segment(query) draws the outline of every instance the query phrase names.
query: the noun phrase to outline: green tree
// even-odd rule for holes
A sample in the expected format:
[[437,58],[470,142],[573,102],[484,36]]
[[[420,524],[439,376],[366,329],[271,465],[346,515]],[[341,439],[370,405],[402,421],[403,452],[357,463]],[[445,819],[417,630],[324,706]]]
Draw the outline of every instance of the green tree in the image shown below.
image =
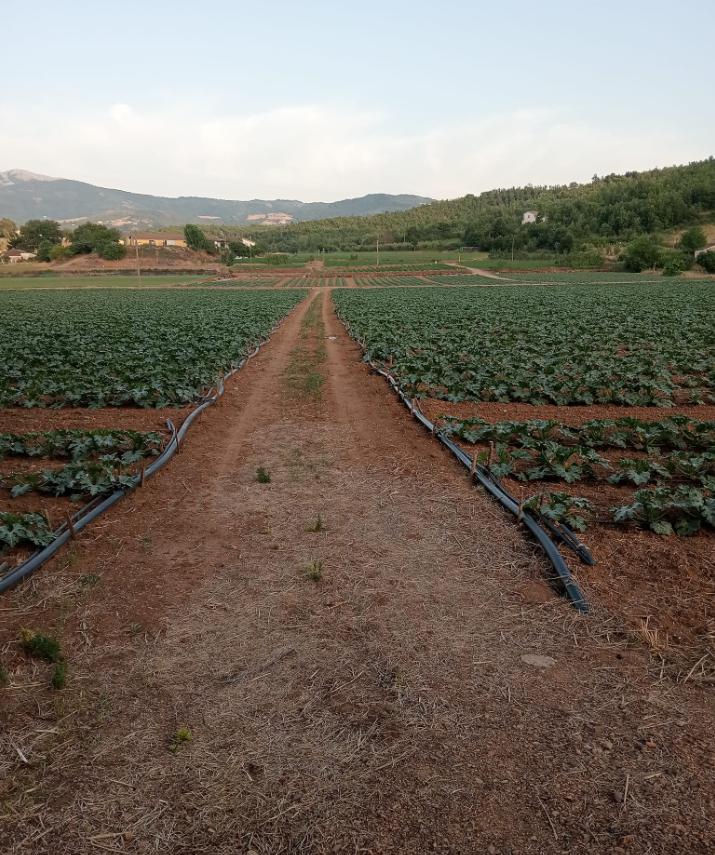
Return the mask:
[[18,235],[11,240],[11,246],[18,249],[36,252],[42,242],[46,241],[53,245],[61,243],[63,235],[59,223],[52,220],[28,220],[21,228]]
[[636,272],[640,272],[645,269],[652,267],[660,263],[661,257],[661,249],[648,237],[643,235],[630,242],[626,247],[625,251],[622,258],[626,270]]
[[249,247],[245,245],[242,241],[231,241],[228,245],[229,250],[233,253],[234,257],[249,257]]
[[96,252],[109,244],[118,244],[122,236],[118,229],[107,227],[103,225],[87,222],[77,227],[72,234],[70,251],[72,255]]
[[49,252],[49,259],[52,261],[62,258],[66,258],[70,255],[69,248],[64,246],[58,245],[53,245]]
[[697,256],[696,262],[707,272],[711,274],[715,273],[715,251],[708,251]]
[[126,247],[116,242],[108,242],[98,246],[96,250],[101,258],[108,260],[118,260],[123,258],[126,254]]
[[49,262],[51,258],[50,254],[54,245],[49,240],[42,240],[37,248],[37,252],[36,261]]
[[693,227],[684,232],[681,237],[679,245],[681,250],[692,255],[695,251],[704,247],[707,245],[707,239],[701,228],[697,227]]
[[688,262],[682,255],[675,253],[665,262],[663,269],[663,275],[669,277],[681,275],[688,268]]
[[184,233],[187,245],[191,250],[209,250],[209,242],[205,234],[201,228],[192,224],[186,224],[184,228]]

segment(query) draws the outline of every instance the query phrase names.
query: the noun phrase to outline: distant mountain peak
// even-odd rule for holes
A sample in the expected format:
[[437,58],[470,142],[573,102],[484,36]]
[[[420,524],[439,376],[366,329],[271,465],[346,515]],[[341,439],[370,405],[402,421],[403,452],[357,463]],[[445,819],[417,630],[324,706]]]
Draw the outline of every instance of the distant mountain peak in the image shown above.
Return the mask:
[[0,186],[10,186],[21,181],[55,181],[60,179],[20,169],[11,169],[4,172],[0,172]]

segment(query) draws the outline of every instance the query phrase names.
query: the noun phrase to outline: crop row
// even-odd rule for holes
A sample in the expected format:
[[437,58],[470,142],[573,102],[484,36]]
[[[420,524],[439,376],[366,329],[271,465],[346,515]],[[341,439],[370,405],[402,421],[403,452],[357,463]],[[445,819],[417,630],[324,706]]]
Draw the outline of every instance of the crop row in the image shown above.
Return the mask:
[[352,333],[364,342],[369,357],[390,365],[408,394],[418,397],[429,396],[453,401],[489,401],[568,405],[612,404],[668,407],[676,403],[715,402],[715,290],[711,284],[682,282],[677,285],[646,285],[635,290],[630,286],[535,286],[528,288],[434,288],[407,290],[386,289],[367,294],[348,290],[334,293],[338,315],[351,325]]
[[137,459],[148,454],[158,454],[163,442],[163,437],[158,432],[143,432],[121,429],[57,429],[55,430],[20,434],[12,433],[0,433],[0,460],[7,456],[16,457],[70,458],[74,461],[80,461],[99,454],[120,453],[138,454]]
[[[687,485],[674,487],[667,486],[636,491],[630,500],[618,507],[610,507],[610,519],[617,523],[634,523],[647,530],[667,536],[674,533],[680,536],[691,536],[697,534],[704,526],[715,527],[715,494],[712,489],[704,490]],[[556,524],[564,524],[573,530],[584,531],[597,514],[590,500],[564,493],[546,491],[531,497],[523,503],[525,508],[536,511]]]

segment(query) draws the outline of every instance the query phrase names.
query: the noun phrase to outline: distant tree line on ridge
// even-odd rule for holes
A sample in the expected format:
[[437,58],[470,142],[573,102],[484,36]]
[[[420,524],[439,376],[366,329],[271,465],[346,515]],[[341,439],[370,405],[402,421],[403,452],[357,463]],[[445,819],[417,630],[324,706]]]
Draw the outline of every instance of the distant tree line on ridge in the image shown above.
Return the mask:
[[[210,226],[211,231],[227,237],[247,237],[261,244],[266,252],[302,253],[323,251],[357,252],[374,249],[378,239],[382,250],[441,250],[472,246],[498,257],[521,257],[548,253],[595,263],[609,246],[627,244],[645,235],[661,235],[674,229],[697,224],[715,209],[715,158],[687,165],[621,175],[594,176],[590,183],[547,187],[530,186],[495,190],[458,199],[431,203],[406,211],[362,217],[346,217],[295,223],[285,226]],[[526,210],[539,212],[535,223],[521,224]],[[668,254],[662,250],[656,263],[665,262]]]

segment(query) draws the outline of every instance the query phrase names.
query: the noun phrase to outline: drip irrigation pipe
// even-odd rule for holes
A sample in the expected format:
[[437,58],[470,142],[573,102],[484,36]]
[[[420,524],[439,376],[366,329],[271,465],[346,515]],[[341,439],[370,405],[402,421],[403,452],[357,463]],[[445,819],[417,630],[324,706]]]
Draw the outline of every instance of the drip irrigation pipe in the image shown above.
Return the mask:
[[[524,509],[516,498],[510,494],[488,469],[474,463],[472,458],[451,440],[438,430],[434,424],[416,407],[414,401],[406,396],[390,372],[377,366],[368,356],[366,360],[375,372],[386,378],[400,399],[419,422],[456,456],[459,461],[471,472],[474,465],[474,478],[507,510],[523,522],[542,547],[555,570],[570,602],[577,611],[585,614],[589,613],[589,607],[572,574],[558,548],[549,535],[538,523],[543,522],[552,534],[561,540],[578,555],[582,562],[593,565],[595,561],[585,545],[580,543],[570,530],[565,528],[563,533],[540,515],[538,519],[531,515],[529,509]],[[365,352],[366,344],[364,340],[358,340]],[[350,326],[341,320],[350,336]]]
[[[539,542],[556,571],[570,601],[579,612],[588,613],[589,609],[584,597],[568,567],[553,541],[527,509],[520,508],[520,504],[489,471],[477,464],[474,468],[474,478],[507,510],[522,521]],[[402,391],[389,373],[377,366],[370,360],[371,369],[388,379],[400,398],[419,422],[445,445],[471,473],[473,459],[450,439],[436,429],[433,424]],[[579,543],[570,531],[564,538],[555,526],[549,526],[550,530],[561,538],[586,563],[595,564],[585,545]]]
[[[239,364],[218,381],[216,388],[203,397],[203,403],[191,412],[178,431],[171,420],[167,420],[167,426],[173,435],[162,452],[144,471],[144,478],[148,479],[161,469],[178,451],[185,436],[194,420],[206,409],[216,403],[225,391],[224,381],[242,369],[246,363],[257,355],[261,347],[270,342],[270,337],[280,326],[281,321],[270,330],[269,336],[262,336],[255,349],[240,360]],[[27,559],[0,578],[0,595],[8,590],[40,567],[54,555],[74,536],[67,523],[63,523],[55,532],[55,539],[47,546],[37,551]],[[104,513],[126,495],[141,485],[142,477],[140,473],[135,477],[133,485],[116,491],[106,498],[97,497],[74,514],[71,518],[75,535]],[[0,565],[1,570],[6,565]]]

